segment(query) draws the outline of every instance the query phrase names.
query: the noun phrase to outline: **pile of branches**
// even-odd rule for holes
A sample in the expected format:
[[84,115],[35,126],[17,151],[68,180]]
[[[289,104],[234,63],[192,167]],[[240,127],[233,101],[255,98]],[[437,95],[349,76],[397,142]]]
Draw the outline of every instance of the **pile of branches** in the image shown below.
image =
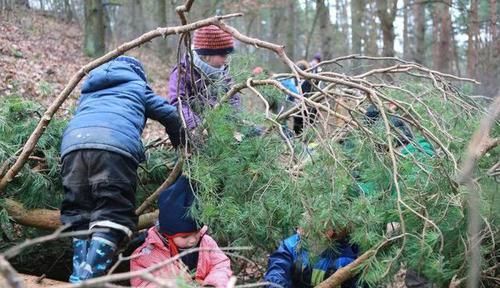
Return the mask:
[[[299,225],[312,250],[319,251],[325,247],[324,230],[332,228],[358,245],[363,253],[356,262],[338,271],[323,283],[323,287],[332,287],[357,273],[365,283],[375,285],[388,281],[402,267],[415,270],[438,285],[458,285],[467,279],[472,288],[480,279],[484,283],[497,283],[498,257],[496,243],[499,235],[494,196],[498,186],[498,121],[500,100],[491,103],[491,109],[460,92],[452,82],[478,83],[473,80],[442,73],[393,57],[370,57],[354,55],[328,60],[317,65],[324,69],[317,73],[300,70],[286,54],[284,47],[244,35],[222,21],[240,14],[213,17],[188,24],[184,12],[189,10],[193,1],[187,1],[178,11],[182,22],[181,26],[157,29],[121,46],[81,68],[47,110],[20,152],[13,155],[14,161],[5,162],[0,181],[2,195],[35,150],[38,141],[57,110],[81,79],[92,69],[156,37],[180,34],[179,52],[189,47],[190,32],[202,26],[216,25],[243,43],[272,51],[289,67],[290,73],[262,79],[247,78],[244,82],[236,83],[220,100],[221,104],[206,112],[205,121],[191,136],[195,149],[186,161],[182,156],[164,183],[139,206],[137,212],[150,226],[156,214],[147,214],[162,188],[168,186],[181,170],[198,183],[200,206],[192,212],[213,228],[216,237],[227,246],[251,245],[262,251],[270,251]],[[238,92],[249,93],[261,100],[265,108],[260,113],[234,113],[224,102]],[[291,77],[297,81],[310,81],[314,87],[312,95],[307,96],[287,90],[275,77]],[[402,133],[394,124],[393,117],[407,123],[414,135],[406,147],[412,146],[415,154],[395,146]],[[277,95],[289,95],[295,99],[295,105],[277,113],[271,112],[269,100]],[[291,138],[285,128],[287,119],[295,116],[304,117],[304,134]],[[363,61],[375,67],[349,75],[341,72],[353,61]],[[376,107],[380,116],[376,123],[366,121],[365,111],[370,106]],[[255,126],[264,127],[264,134],[258,137],[249,132]],[[14,219],[21,222],[29,212],[24,211]],[[399,228],[387,232],[386,225],[391,223]],[[472,141],[464,161],[462,157],[471,138]],[[42,211],[54,216],[57,211]],[[426,146],[433,153],[425,153]],[[50,228],[59,225],[56,220]],[[476,136],[471,135],[477,127]]]

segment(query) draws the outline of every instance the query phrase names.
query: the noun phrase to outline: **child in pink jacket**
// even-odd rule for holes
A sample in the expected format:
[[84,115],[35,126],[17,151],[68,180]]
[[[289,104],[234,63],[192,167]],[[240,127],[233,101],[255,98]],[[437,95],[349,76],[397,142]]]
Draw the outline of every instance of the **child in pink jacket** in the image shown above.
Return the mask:
[[[180,176],[173,185],[161,193],[159,200],[159,224],[149,229],[147,238],[143,244],[133,252],[130,264],[130,271],[140,270],[165,261],[181,253],[185,250],[197,247],[199,251],[185,255],[178,260],[163,266],[151,273],[157,279],[166,281],[181,278],[195,281],[201,286],[226,287],[232,274],[229,258],[222,252],[213,238],[206,234],[207,226],[200,227],[196,221],[189,214],[189,210],[194,200],[192,185],[185,176]],[[140,277],[130,279],[133,287],[156,287],[156,284]]]

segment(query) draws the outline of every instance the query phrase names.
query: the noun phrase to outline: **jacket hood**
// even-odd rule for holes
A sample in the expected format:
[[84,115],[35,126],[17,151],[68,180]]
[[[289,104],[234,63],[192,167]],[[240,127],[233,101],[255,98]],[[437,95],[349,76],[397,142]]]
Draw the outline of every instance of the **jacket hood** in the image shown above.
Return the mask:
[[83,84],[81,93],[90,93],[101,90],[114,87],[127,82],[134,81],[139,81],[146,82],[144,71],[140,62],[134,58],[126,56],[121,56],[113,60],[102,65],[91,71],[88,77]]

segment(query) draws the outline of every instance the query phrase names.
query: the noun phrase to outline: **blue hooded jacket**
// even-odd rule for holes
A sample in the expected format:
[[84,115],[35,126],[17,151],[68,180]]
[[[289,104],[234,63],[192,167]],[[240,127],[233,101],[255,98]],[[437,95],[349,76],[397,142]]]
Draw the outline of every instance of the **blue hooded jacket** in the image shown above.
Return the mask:
[[78,106],[74,116],[64,131],[61,147],[61,158],[73,151],[83,149],[99,149],[118,153],[131,158],[138,163],[142,162],[145,157],[141,137],[147,118],[157,120],[165,127],[173,146],[179,145],[182,125],[176,108],[154,93],[147,83],[142,64],[134,58],[126,56],[121,56],[92,70],[83,84]]
[[[327,249],[317,257],[317,261],[312,261],[310,253],[302,246],[300,236],[298,233],[284,240],[275,252],[270,255],[268,263],[268,267],[263,280],[269,283],[280,285],[285,288],[302,287],[314,287],[323,281],[338,269],[346,266],[355,260],[358,256],[358,247],[354,245],[350,245],[347,240],[338,240],[335,244],[335,249]],[[354,287],[354,281],[347,281],[350,283],[344,283],[341,287]],[[272,287],[275,285],[270,285],[267,287]]]

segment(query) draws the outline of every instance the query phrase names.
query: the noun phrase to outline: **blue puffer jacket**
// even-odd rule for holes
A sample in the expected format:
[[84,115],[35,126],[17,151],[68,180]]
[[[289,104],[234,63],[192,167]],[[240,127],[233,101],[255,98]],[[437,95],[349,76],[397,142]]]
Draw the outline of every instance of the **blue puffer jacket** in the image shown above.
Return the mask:
[[166,129],[172,143],[176,147],[180,142],[180,135],[182,127],[176,108],[154,93],[147,83],[141,63],[132,57],[120,56],[114,60],[104,64],[93,70],[83,84],[78,106],[75,115],[68,125],[64,133],[61,146],[61,157],[73,151],[83,149],[100,149],[115,152],[131,158],[138,163],[144,160],[144,149],[141,141],[141,137],[147,118],[159,121]]
[[[299,234],[295,234],[283,241],[276,251],[271,254],[269,258],[267,271],[264,277],[264,281],[279,285],[286,288],[309,287],[314,287],[326,279],[338,269],[346,266],[357,258],[358,254],[358,247],[349,244],[346,240],[337,241],[334,247],[323,252],[313,264],[309,253],[303,246]],[[354,280],[342,284],[342,287],[354,287]]]

